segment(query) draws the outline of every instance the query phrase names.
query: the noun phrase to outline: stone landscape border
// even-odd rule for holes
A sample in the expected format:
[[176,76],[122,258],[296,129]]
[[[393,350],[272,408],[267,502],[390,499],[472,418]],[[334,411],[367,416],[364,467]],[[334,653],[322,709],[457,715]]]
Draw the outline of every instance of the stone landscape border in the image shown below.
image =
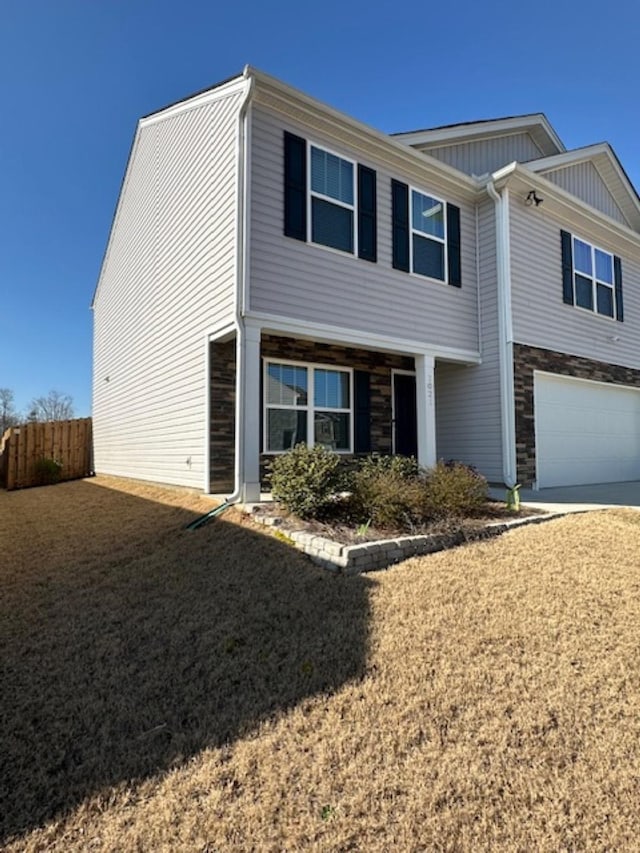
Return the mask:
[[317,565],[332,572],[353,575],[369,571],[385,569],[410,557],[438,552],[470,542],[492,538],[517,527],[545,522],[569,514],[562,511],[524,517],[501,522],[492,522],[475,530],[460,530],[450,533],[426,535],[410,535],[352,545],[346,545],[297,527],[288,527],[284,518],[276,515],[268,515],[261,512],[262,504],[247,504],[242,508],[256,522],[273,529],[276,536],[306,554]]

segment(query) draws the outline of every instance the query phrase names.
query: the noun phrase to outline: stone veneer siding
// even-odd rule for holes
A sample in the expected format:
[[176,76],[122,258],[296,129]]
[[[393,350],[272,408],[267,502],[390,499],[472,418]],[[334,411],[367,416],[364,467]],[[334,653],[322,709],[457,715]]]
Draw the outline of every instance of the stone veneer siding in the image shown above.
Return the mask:
[[235,338],[229,341],[212,343],[210,348],[211,368],[210,372],[211,392],[210,419],[210,461],[211,493],[231,493],[234,488],[235,426],[235,416],[236,346]]
[[[262,356],[266,359],[281,359],[347,367],[368,372],[370,377],[371,443],[371,450],[382,453],[392,453],[392,396],[391,373],[392,369],[414,371],[415,365],[413,357],[404,356],[353,348],[341,345],[320,343],[264,334],[262,338],[261,347]],[[269,455],[261,454],[261,477],[264,482],[266,464],[275,457]]]
[[520,344],[514,344],[514,377],[515,399],[516,445],[518,481],[524,485],[529,485],[535,480],[536,472],[534,407],[534,370],[539,370],[560,375],[615,384],[640,387],[640,370],[619,366],[581,357],[551,351]]

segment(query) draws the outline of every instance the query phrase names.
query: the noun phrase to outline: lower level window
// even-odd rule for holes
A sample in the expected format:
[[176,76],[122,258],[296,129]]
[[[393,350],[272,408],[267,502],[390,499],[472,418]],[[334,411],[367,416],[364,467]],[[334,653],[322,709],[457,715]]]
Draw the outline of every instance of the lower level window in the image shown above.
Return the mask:
[[321,445],[334,451],[352,452],[352,386],[350,370],[296,363],[268,361],[265,367],[265,443],[265,451],[271,453],[285,452],[301,442],[310,446]]

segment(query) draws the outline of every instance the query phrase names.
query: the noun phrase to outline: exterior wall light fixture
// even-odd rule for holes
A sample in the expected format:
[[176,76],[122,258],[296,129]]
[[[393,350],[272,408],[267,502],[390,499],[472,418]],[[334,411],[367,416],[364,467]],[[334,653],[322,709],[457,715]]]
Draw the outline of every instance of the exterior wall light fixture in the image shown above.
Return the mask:
[[543,198],[537,195],[536,191],[532,188],[527,195],[524,203],[528,206],[532,206],[534,203],[537,208],[544,200]]

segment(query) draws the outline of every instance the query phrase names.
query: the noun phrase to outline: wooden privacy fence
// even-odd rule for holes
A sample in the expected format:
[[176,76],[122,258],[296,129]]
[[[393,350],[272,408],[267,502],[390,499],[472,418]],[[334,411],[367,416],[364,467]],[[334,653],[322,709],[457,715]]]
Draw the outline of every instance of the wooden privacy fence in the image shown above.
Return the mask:
[[90,418],[72,420],[30,423],[8,429],[0,440],[0,486],[10,490],[53,482],[82,478],[93,474],[92,441],[92,422]]

